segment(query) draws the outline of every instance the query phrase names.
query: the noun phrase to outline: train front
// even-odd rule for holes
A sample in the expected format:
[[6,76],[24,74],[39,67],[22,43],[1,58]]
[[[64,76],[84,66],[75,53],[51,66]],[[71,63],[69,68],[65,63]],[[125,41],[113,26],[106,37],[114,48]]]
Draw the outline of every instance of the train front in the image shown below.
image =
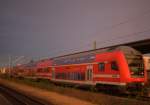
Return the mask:
[[147,73],[144,66],[144,61],[141,53],[136,50],[132,48],[128,48],[130,47],[122,49],[124,50],[124,53],[126,61],[126,65],[129,65],[125,67],[127,67],[127,68],[123,70],[122,75],[124,75],[122,79],[122,81],[126,82],[126,87],[129,89],[137,90],[142,88],[145,84],[147,81]]

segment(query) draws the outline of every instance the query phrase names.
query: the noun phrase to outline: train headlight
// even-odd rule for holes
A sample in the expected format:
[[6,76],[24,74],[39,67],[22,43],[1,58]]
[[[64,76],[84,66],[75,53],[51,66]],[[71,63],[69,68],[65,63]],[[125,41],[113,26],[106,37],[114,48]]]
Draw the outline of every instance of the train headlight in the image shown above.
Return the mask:
[[144,84],[146,83],[141,83],[142,86],[146,85]]

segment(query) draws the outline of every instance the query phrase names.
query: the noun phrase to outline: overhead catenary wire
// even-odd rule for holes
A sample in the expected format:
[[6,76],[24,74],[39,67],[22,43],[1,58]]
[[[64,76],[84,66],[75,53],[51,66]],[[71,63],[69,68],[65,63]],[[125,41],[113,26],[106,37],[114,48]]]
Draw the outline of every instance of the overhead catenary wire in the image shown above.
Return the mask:
[[[141,36],[143,32],[144,33],[150,31],[150,26],[149,28],[144,30],[132,33],[124,35],[125,36],[120,36],[110,39],[99,42],[95,42],[98,44],[101,44],[115,40],[119,40],[118,39],[129,37],[127,38],[132,37],[136,35],[137,36]],[[67,48],[67,52],[69,50],[75,53],[75,52],[80,51],[82,50],[76,50],[78,49],[82,49],[82,48],[91,46],[91,44],[86,45],[88,46],[84,46],[72,49],[68,49]],[[57,53],[59,53],[60,54],[65,51],[66,51],[66,50],[62,49],[64,50],[59,50],[54,52]],[[52,50],[52,52],[53,52],[53,51]]]
[[137,15],[133,17],[127,19],[118,23],[112,25],[104,28],[102,32],[101,30],[101,33],[107,31],[105,30],[109,30],[119,27],[121,25],[122,25],[126,24],[130,22],[130,23],[136,21],[136,20],[141,18],[142,17],[146,16],[146,15],[150,14],[150,9],[149,9],[145,11],[139,15]]
[[[111,39],[105,40],[100,42],[96,42],[97,44],[102,44],[106,42],[109,42],[114,40],[117,40],[122,38],[127,38],[128,37],[129,38],[129,37],[132,37],[136,35],[136,36],[142,36],[142,33],[144,33],[150,31],[150,27],[148,29],[142,30],[142,31],[134,32],[134,33],[126,34],[122,36],[119,36]],[[81,47],[78,47],[78,49],[80,49],[85,47],[88,47],[91,46],[91,44],[87,44],[86,46],[81,46]],[[58,51],[55,51],[55,53],[61,52],[66,50],[58,50]],[[75,48],[74,49],[67,49],[67,50],[73,50],[75,52],[75,50],[77,51],[77,49]],[[75,49],[75,50],[74,49]],[[53,52],[53,51],[52,51]]]
[[[144,33],[150,31],[150,27],[149,29],[146,29],[142,31],[135,32],[130,34],[126,34],[125,36],[120,36],[110,39],[99,42],[95,42],[98,44],[103,44],[107,42],[113,41],[114,40],[118,40],[119,39],[129,37],[127,38],[132,37],[136,35],[137,36],[141,36],[143,32]],[[72,49],[66,49],[68,50],[64,49],[54,50],[50,51],[51,55],[53,53],[54,54],[58,54],[58,56],[67,51],[69,51],[73,53],[78,52],[83,50],[80,49],[89,47],[92,45],[90,44],[85,45],[87,46],[83,46]],[[48,55],[44,57],[40,57],[42,58],[46,58],[51,56]],[[67,54],[66,52],[65,54]]]
[[[99,32],[101,33],[105,32],[105,31],[113,29],[125,24],[129,23],[130,21],[130,23],[136,21],[137,19],[141,19],[141,17],[143,17],[149,14],[150,14],[150,10],[147,10],[145,11],[139,15],[134,16],[134,17],[129,18],[123,21],[112,25],[108,27],[105,27],[103,31]],[[65,49],[65,48],[62,50],[59,49],[58,51],[57,48],[53,49],[51,49],[50,54],[46,56],[45,55],[45,59],[47,57],[51,57],[49,55],[52,55],[52,52],[54,54],[59,53],[60,56],[62,52],[64,53],[66,51],[70,51],[74,52],[81,51],[78,49],[80,49],[91,46],[91,43],[85,45],[83,45],[79,47],[72,49]],[[150,31],[150,29],[146,29],[146,30],[136,32],[120,36],[112,38],[113,39],[109,39],[102,41],[96,41],[97,44],[100,44],[105,43],[109,41],[111,41],[115,39],[116,40],[122,38],[131,37],[136,35],[140,35],[140,34],[145,32]]]
[[142,32],[143,33],[150,31],[150,26],[149,28],[144,30],[132,33],[128,34],[127,34],[120,36],[110,39],[98,42],[97,43],[101,44],[107,41],[107,42],[110,41],[117,40],[122,38],[126,38],[129,37],[127,38],[132,37],[136,35],[137,36],[142,36]]

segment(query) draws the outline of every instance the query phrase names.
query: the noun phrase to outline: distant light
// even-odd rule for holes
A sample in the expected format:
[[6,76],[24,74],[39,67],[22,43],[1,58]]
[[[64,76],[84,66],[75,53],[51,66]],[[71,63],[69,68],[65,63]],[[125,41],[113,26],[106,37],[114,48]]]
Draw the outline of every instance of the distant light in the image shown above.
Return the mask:
[[17,64],[17,66],[20,66],[22,64]]

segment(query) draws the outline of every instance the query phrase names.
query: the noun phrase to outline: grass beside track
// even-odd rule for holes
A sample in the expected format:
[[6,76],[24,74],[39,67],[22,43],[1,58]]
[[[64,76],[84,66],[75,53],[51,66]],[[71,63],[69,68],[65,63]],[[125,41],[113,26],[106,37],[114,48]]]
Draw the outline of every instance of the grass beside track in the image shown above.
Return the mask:
[[21,79],[15,78],[13,78],[7,75],[1,75],[0,77],[7,80],[15,82],[20,84],[24,84],[39,88],[44,89],[50,91],[56,92],[61,94],[73,97],[83,100],[88,101],[95,104],[104,105],[117,105],[115,104],[120,105],[149,105],[144,102],[140,101],[139,101],[132,99],[116,97],[117,96],[111,96],[95,92],[87,91],[83,91],[78,89],[65,87],[59,86],[57,86],[53,84],[49,81],[47,80],[43,80],[39,81],[31,79],[27,79],[19,78]]

